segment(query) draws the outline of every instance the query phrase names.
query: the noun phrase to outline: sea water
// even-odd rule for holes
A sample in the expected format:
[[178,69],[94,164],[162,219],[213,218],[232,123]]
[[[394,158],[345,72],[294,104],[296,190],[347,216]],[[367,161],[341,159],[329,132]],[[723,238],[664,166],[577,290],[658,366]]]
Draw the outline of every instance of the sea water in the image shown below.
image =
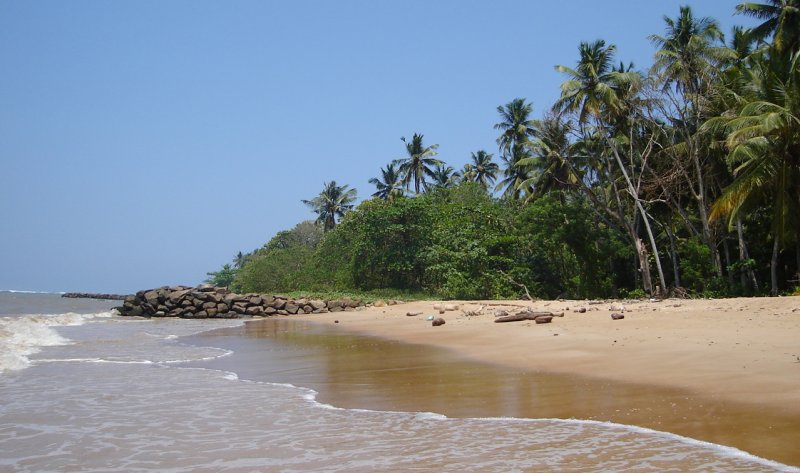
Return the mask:
[[243,323],[236,320],[123,319],[109,310],[115,302],[65,300],[53,294],[27,294],[0,292],[0,472],[90,471],[105,472],[163,471],[168,472],[211,471],[230,472],[291,471],[676,471],[748,472],[800,470],[731,448],[633,426],[575,419],[449,418],[433,412],[392,412],[341,407],[317,402],[317,392],[302,386],[241,378],[234,370],[200,368],[191,363],[231,356],[231,349],[189,343],[186,336]]

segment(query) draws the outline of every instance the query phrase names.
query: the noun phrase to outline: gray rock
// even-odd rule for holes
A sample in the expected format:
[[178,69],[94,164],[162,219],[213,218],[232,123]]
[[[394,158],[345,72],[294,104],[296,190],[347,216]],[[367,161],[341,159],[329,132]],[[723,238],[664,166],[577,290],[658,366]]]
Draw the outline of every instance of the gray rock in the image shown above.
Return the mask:
[[310,300],[308,305],[311,305],[314,310],[317,310],[324,309],[326,306],[325,302],[321,300]]

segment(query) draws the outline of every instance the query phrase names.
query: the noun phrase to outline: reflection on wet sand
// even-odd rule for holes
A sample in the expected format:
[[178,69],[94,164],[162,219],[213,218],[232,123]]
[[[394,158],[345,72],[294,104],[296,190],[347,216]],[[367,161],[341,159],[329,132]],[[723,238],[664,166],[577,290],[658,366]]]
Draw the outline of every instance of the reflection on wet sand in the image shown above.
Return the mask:
[[188,343],[218,346],[234,350],[233,356],[195,365],[237,372],[240,378],[292,384],[311,388],[319,392],[318,401],[340,407],[391,411],[434,412],[453,417],[572,418],[599,420],[646,427],[738,448],[763,457],[795,465],[800,464],[800,428],[800,418],[756,405],[740,404],[693,396],[690,392],[641,384],[628,384],[604,381],[600,372],[596,379],[540,372],[524,372],[500,366],[463,361],[445,350],[346,333],[340,327],[285,319],[266,319],[235,328],[218,330],[187,339]]

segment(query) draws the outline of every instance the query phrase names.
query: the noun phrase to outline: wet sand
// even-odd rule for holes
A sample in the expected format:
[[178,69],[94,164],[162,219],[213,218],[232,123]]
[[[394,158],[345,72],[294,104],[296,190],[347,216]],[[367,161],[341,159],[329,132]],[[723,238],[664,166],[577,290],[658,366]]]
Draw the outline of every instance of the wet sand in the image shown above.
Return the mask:
[[[445,314],[449,324],[434,329],[422,318],[405,316],[406,311],[421,309],[429,311],[433,303],[414,303],[350,313],[328,314],[299,318],[276,318],[247,323],[244,327],[215,331],[187,339],[192,344],[220,346],[234,350],[235,355],[198,365],[237,372],[240,378],[293,384],[318,390],[318,401],[339,407],[412,412],[434,412],[453,417],[573,418],[599,420],[646,427],[739,448],[755,455],[793,465],[800,465],[800,414],[795,405],[787,407],[775,402],[742,402],[731,397],[681,387],[681,377],[670,383],[633,382],[606,375],[614,366],[590,376],[579,371],[553,370],[536,366],[527,355],[518,352],[515,363],[496,355],[516,346],[528,330],[565,332],[563,322],[579,314],[566,315],[548,326],[523,323],[493,324],[478,330],[488,319],[478,323],[482,316],[467,318],[455,311]],[[469,325],[472,334],[484,337],[496,327],[506,332],[499,346],[479,345],[468,337],[459,341],[471,347],[468,353],[443,343],[412,343],[415,337],[438,330],[437,336],[453,342],[442,329]],[[475,353],[495,353],[478,361]],[[635,319],[627,308],[625,321]],[[769,399],[792,396],[784,392]],[[618,341],[626,338],[616,333]]]

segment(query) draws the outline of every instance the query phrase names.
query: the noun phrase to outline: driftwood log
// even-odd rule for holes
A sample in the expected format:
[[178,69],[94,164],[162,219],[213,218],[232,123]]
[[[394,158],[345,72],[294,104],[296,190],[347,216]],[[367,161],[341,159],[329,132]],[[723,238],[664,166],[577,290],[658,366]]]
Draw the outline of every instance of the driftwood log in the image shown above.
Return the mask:
[[552,317],[563,316],[563,312],[559,314],[554,313],[550,312],[537,312],[526,311],[511,315],[496,317],[494,321],[495,323],[512,322],[519,321],[532,320],[536,321],[540,317],[548,317],[552,320]]

